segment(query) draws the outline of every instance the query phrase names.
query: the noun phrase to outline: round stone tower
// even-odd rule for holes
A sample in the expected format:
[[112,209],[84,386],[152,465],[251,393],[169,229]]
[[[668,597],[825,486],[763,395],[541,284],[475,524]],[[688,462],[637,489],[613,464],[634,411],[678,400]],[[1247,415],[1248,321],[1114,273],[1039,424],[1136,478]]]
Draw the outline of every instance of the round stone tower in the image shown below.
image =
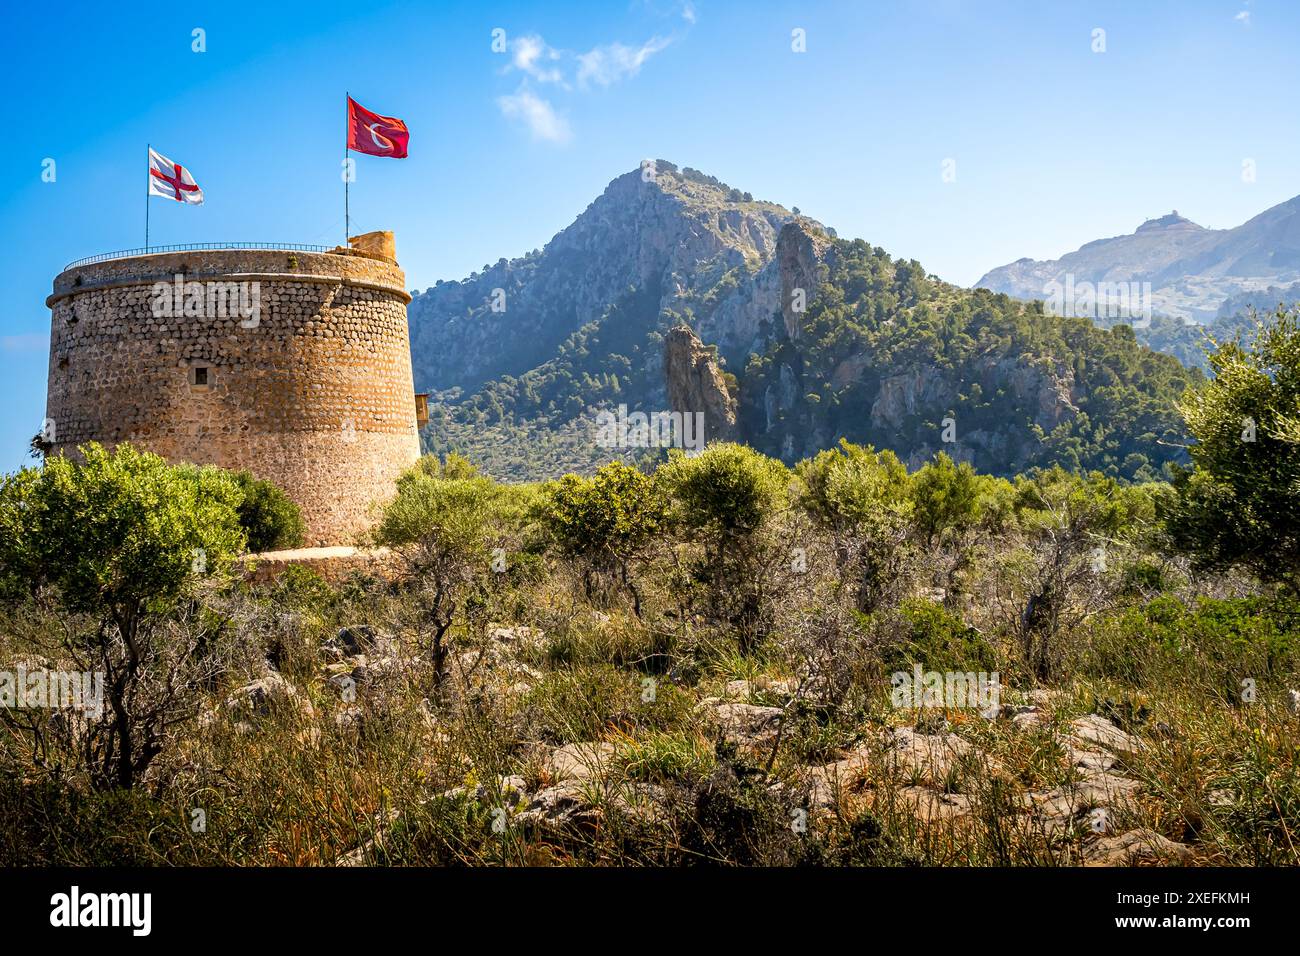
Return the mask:
[[283,488],[302,508],[309,546],[349,544],[375,520],[373,505],[392,496],[397,475],[419,457],[419,445],[406,313],[404,275],[393,257],[391,233],[353,239],[353,248],[328,251],[221,248],[128,255],[69,267],[56,278],[51,296],[52,326],[45,438],[48,454],[69,453],[90,440],[110,446],[126,441],[175,461],[244,469]]

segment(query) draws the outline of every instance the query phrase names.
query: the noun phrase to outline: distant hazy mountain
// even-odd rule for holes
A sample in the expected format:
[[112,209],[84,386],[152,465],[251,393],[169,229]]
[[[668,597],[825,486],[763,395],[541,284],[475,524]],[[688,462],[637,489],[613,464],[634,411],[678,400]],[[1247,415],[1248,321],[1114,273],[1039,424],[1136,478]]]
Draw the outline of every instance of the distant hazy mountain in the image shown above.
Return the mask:
[[424,442],[434,452],[461,451],[501,479],[534,479],[590,470],[614,456],[630,460],[664,455],[662,448],[602,444],[596,425],[603,414],[700,413],[707,437],[739,439],[790,463],[846,439],[893,449],[913,467],[941,450],[987,471],[1009,473],[1050,463],[1100,469],[1124,478],[1155,478],[1184,442],[1174,400],[1199,374],[1141,347],[1128,328],[1106,331],[1085,320],[1045,315],[1041,305],[953,286],[863,240],[846,241],[794,209],[760,200],[700,172],[660,160],[653,170],[624,173],[543,249],[417,294],[409,308],[416,387],[434,393]]
[[1043,298],[1052,282],[1063,283],[1069,275],[1075,283],[1150,283],[1153,312],[1205,323],[1215,318],[1226,299],[1300,281],[1300,196],[1265,211],[1233,229],[1206,229],[1174,212],[1142,224],[1133,234],[1093,241],[1057,260],[1039,261],[1025,258],[989,271],[976,286],[1026,299]]

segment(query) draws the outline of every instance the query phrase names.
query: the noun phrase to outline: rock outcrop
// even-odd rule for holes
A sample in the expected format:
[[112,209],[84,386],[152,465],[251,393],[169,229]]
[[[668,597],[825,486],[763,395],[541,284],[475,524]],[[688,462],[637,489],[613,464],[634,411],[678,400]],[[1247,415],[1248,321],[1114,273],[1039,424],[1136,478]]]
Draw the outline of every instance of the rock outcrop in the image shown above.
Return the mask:
[[730,392],[717,360],[716,350],[706,347],[688,327],[678,325],[665,335],[664,354],[664,376],[670,410],[685,415],[702,414],[705,441],[730,441],[736,437],[736,399]]

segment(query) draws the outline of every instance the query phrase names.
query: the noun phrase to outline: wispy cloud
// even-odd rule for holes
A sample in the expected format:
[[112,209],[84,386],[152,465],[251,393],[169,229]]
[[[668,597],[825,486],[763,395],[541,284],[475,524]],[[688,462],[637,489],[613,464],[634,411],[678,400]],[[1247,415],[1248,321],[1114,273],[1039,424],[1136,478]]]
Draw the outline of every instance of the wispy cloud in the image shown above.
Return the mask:
[[[576,52],[551,46],[541,35],[533,33],[512,38],[496,52],[508,54],[508,60],[501,70],[503,74],[522,74],[518,88],[513,93],[499,96],[495,102],[505,117],[527,128],[535,139],[553,143],[566,143],[573,137],[567,117],[556,109],[551,98],[535,89],[544,86],[551,95],[569,95],[612,86],[637,75],[649,59],[670,45],[675,38],[655,36],[636,46],[617,42],[598,45],[584,52]],[[696,14],[691,0],[675,9],[687,23],[694,23]]]
[[7,353],[26,353],[47,352],[49,348],[49,335],[37,333],[0,336],[0,351]]
[[526,88],[520,88],[515,94],[497,98],[497,104],[503,115],[509,119],[524,123],[535,139],[555,143],[566,143],[571,137],[571,132],[568,122],[557,113],[549,101],[538,96]]
[[666,48],[672,41],[667,38],[654,37],[637,47],[632,47],[616,42],[596,47],[586,53],[578,55],[578,82],[581,87],[593,82],[601,86],[609,86],[625,78],[635,76],[650,57]]
[[1249,10],[1243,9],[1235,15],[1234,20],[1243,24],[1244,25],[1249,26],[1251,22],[1251,14]]
[[514,39],[510,44],[511,65],[542,83],[563,83],[563,72],[559,65],[562,54],[548,45],[540,35],[531,34]]

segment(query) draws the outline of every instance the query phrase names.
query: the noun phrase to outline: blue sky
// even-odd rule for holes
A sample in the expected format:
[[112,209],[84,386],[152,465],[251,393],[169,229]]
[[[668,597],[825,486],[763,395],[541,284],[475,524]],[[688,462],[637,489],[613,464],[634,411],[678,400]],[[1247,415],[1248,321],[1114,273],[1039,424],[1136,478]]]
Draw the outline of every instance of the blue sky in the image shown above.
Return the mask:
[[[208,197],[202,208],[151,200],[152,243],[249,240],[332,244],[343,239],[342,150],[345,90],[373,111],[405,118],[411,130],[410,158],[398,161],[360,156],[352,197],[353,232],[393,228],[410,287],[422,288],[541,246],[585,208],[612,178],[651,156],[698,168],[762,198],[793,205],[850,237],[863,237],[962,285],[1019,256],[1052,257],[1174,209],[1204,225],[1227,228],[1300,193],[1300,139],[1291,66],[1300,36],[1300,8],[1283,0],[1090,3],[642,0],[583,3],[314,3],[9,6],[0,40],[0,63],[11,112],[7,147],[0,157],[0,232],[6,240],[0,289],[0,471],[18,467],[43,418],[51,280],[73,258],[143,244],[146,142],[191,169]],[[205,30],[206,52],[192,51],[194,29]],[[791,50],[794,29],[804,30],[806,52]],[[55,161],[55,181],[41,181],[47,158]],[[1255,161],[1255,182],[1242,181],[1246,159]],[[497,29],[504,31],[505,52],[492,50]],[[941,175],[948,159],[956,162],[953,182]]]

